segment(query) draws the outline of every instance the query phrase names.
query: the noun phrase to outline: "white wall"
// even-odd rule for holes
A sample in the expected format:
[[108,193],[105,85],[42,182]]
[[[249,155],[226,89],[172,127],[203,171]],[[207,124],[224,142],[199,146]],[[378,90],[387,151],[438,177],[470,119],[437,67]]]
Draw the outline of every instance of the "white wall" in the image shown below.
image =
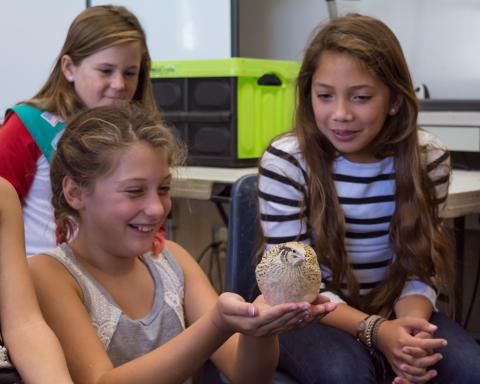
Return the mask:
[[346,0],[339,0],[338,2],[339,15],[351,11],[367,14],[380,18],[395,32],[401,43],[411,70],[414,82],[427,84],[432,98],[447,99],[480,99],[480,0],[363,0],[356,1]]
[[304,48],[311,33],[315,26],[323,21],[328,21],[328,11],[326,2],[321,0],[239,0],[239,56],[246,57],[301,61]]
[[74,18],[85,6],[85,0],[17,0],[13,1],[0,1],[0,47],[1,51],[0,68],[0,123],[3,119],[3,114],[6,108],[22,100],[30,98],[44,83],[50,71],[56,57],[61,48],[69,25]]
[[[43,85],[62,46],[69,26],[74,17],[86,7],[86,0],[19,0],[9,1],[1,0],[0,5],[0,48],[2,53],[0,61],[0,123],[3,119],[3,114],[6,108],[22,100],[30,98]],[[113,3],[126,6],[137,15],[147,34],[147,43],[153,60],[217,59],[231,57],[231,0],[121,0],[119,1],[91,1],[91,5],[108,4]]]
[[[388,24],[397,35],[404,49],[415,83],[426,83],[433,98],[480,98],[480,0],[337,0],[339,14],[354,11],[379,17]],[[69,25],[73,19],[85,6],[86,0],[17,0],[0,2],[0,45],[2,52],[0,63],[0,122],[5,108],[21,100],[31,97],[45,81],[66,34]],[[145,28],[153,60],[172,60],[206,58],[225,58],[231,56],[231,0],[121,0],[114,3],[127,5],[139,18]],[[326,1],[320,0],[239,0],[239,56],[292,60],[301,60],[304,47],[314,27],[328,18]],[[93,5],[102,1],[92,1]]]
[[231,57],[231,0],[116,0],[110,1],[92,0],[90,5],[112,4],[125,6],[138,17],[147,35],[147,42],[152,60],[179,60],[202,59],[219,59]]
[[[432,98],[473,99],[480,99],[480,4],[480,0],[337,0],[338,15],[353,12],[371,15],[380,18],[396,33],[404,50],[415,84],[426,83]],[[239,0],[240,16],[240,56],[289,60],[301,60],[303,50],[313,28],[328,19],[328,9],[325,1],[317,0]]]

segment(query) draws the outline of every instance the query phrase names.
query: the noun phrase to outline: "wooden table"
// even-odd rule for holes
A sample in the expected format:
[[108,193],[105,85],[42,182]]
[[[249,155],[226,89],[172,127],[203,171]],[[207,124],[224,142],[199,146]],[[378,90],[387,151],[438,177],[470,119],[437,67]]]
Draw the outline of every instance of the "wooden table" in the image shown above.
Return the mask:
[[[449,193],[445,207],[441,213],[442,217],[449,218],[453,218],[454,222],[457,274],[456,272],[456,285],[455,290],[456,294],[455,309],[455,318],[461,325],[463,321],[463,297],[464,291],[463,286],[465,254],[465,216],[469,214],[480,214],[480,171],[453,170]],[[475,291],[471,294],[475,295]]]
[[451,182],[449,190],[449,195],[447,200],[445,209],[442,211],[441,215],[446,218],[454,218],[463,217],[469,214],[476,213],[480,213],[480,171],[453,170]]
[[188,198],[200,200],[210,200],[215,194],[215,190],[218,185],[230,185],[244,175],[248,174],[257,173],[258,169],[256,167],[246,168],[226,168],[204,167],[177,167],[173,172],[173,182],[171,196],[175,198]]
[[[174,180],[172,188],[172,197],[181,198],[186,198],[202,200],[210,200],[215,193],[215,187],[218,185],[227,185],[232,184],[243,175],[257,173],[257,167],[243,168],[225,168],[203,167],[180,167],[173,171]],[[463,217],[468,214],[476,213],[480,213],[480,171],[475,171],[453,170],[451,183],[449,193],[445,208],[440,215],[446,218],[456,218]]]

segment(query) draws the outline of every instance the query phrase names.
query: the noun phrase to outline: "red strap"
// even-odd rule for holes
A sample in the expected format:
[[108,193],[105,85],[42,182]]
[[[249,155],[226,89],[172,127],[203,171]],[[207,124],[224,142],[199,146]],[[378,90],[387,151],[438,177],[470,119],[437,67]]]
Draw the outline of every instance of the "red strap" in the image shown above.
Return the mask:
[[155,235],[152,246],[152,253],[154,254],[158,254],[164,248],[165,244],[165,228],[163,224]]
[[15,113],[10,113],[6,118],[5,122],[0,128],[0,176],[6,179],[13,185],[22,201],[24,200],[32,184],[35,175],[37,162],[41,155],[41,152],[30,133]]

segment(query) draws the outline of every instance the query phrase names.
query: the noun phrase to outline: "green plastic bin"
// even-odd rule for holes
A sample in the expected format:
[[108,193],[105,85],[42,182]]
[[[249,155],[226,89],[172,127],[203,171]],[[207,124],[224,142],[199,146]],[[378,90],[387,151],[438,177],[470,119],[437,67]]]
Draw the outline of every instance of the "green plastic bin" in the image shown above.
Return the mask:
[[151,75],[156,102],[165,119],[185,142],[189,149],[188,163],[192,165],[230,167],[239,167],[255,165],[269,142],[275,136],[292,128],[293,116],[296,101],[295,81],[301,63],[289,61],[236,58],[217,60],[153,61]]

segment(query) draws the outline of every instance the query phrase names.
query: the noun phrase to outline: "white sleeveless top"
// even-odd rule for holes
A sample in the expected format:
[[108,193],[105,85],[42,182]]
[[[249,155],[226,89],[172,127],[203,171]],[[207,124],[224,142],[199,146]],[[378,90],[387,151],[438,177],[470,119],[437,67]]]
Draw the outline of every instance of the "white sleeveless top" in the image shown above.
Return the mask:
[[37,161],[37,167],[33,181],[23,203],[23,213],[26,249],[27,256],[31,256],[36,254],[43,253],[46,249],[50,250],[55,248],[55,224],[53,211],[53,207],[50,200],[52,196],[50,178],[50,166],[45,156],[41,155]]

